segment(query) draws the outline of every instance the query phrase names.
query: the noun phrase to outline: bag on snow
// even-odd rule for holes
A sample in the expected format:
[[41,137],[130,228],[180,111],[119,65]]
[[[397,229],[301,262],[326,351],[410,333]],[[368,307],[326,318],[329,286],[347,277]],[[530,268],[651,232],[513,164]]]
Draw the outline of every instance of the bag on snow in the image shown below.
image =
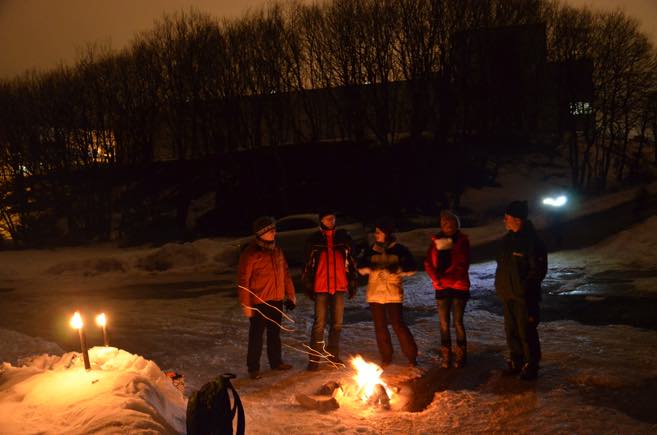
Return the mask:
[[[190,398],[188,402],[186,417],[187,435],[233,435],[233,421],[237,412],[237,420],[236,435],[245,435],[245,419],[244,410],[238,394],[229,379],[236,377],[231,373],[225,373],[202,386],[200,390],[194,393]],[[231,407],[230,391],[232,395],[233,406]]]

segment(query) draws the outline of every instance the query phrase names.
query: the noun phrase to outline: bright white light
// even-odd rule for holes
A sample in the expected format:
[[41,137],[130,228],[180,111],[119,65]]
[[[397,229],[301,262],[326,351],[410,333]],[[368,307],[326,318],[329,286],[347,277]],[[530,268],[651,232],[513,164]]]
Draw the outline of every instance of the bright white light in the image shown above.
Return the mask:
[[70,321],[70,324],[72,328],[77,329],[81,329],[83,326],[83,321],[81,316],[79,312],[77,310],[72,317]]
[[542,200],[543,204],[546,205],[554,207],[561,207],[567,203],[567,198],[565,195],[561,195],[555,198],[551,197],[547,197]]
[[358,386],[360,399],[364,401],[367,401],[374,391],[376,385],[381,384],[385,389],[388,397],[392,398],[393,393],[384,381],[380,377],[384,370],[379,366],[377,364],[365,361],[359,354],[356,357],[352,358],[350,362],[357,372],[354,378]]
[[103,327],[106,326],[107,321],[106,317],[104,313],[100,313],[102,314],[97,315],[96,319],[96,323],[99,327]]

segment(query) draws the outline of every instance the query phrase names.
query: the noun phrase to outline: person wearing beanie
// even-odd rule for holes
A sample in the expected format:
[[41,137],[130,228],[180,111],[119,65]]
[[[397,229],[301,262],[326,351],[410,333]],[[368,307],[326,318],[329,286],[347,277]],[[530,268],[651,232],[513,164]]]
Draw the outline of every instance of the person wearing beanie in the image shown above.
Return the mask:
[[282,251],[275,243],[276,230],[274,218],[262,217],[255,220],[253,224],[254,239],[249,243],[240,256],[238,270],[238,297],[244,314],[249,320],[249,332],[247,358],[247,367],[249,375],[252,379],[260,378],[260,361],[263,344],[263,333],[267,330],[267,354],[270,367],[275,370],[289,370],[291,366],[283,362],[281,354],[280,325],[282,321],[282,309],[284,304],[289,310],[293,309],[296,303],[295,289],[288,270],[288,266]]
[[[334,363],[343,364],[339,357],[340,349],[339,343],[344,313],[344,297],[347,291],[350,299],[354,296],[357,287],[355,262],[352,256],[352,240],[348,232],[343,229],[336,229],[336,217],[333,211],[323,211],[318,214],[320,229],[310,236],[306,245],[306,256],[307,260],[302,275],[302,281],[306,295],[314,302],[314,318],[309,347],[321,354],[328,352],[328,358]],[[309,359],[308,370],[313,371],[318,369],[322,358],[316,355],[310,355]],[[328,323],[329,327],[328,341],[325,347],[324,343],[325,329]]]
[[394,236],[394,224],[390,218],[382,218],[375,223],[375,241],[363,254],[358,261],[358,272],[362,275],[368,275],[367,298],[374,323],[377,344],[381,357],[381,363],[384,367],[392,362],[393,350],[388,324],[390,323],[398,339],[402,351],[411,366],[415,366],[418,352],[417,344],[403,318],[403,277],[413,275],[416,270],[415,260],[408,249],[397,242]]
[[504,225],[508,231],[501,241],[496,260],[495,288],[503,306],[506,337],[510,357],[507,363],[508,367],[503,373],[507,375],[519,374],[521,379],[532,380],[537,378],[541,356],[540,342],[537,329],[540,319],[541,283],[547,272],[547,250],[528,217],[528,208],[527,201],[513,201],[505,208]]
[[[449,368],[452,363],[452,354],[454,354],[453,367],[462,368],[467,362],[467,344],[466,333],[463,320],[466,304],[470,296],[470,282],[469,278],[470,256],[469,237],[460,230],[460,222],[458,216],[446,210],[440,213],[440,231],[433,236],[424,263],[425,270],[430,278],[434,287],[440,328],[441,345],[440,350],[443,368]],[[450,317],[452,317],[456,338],[456,346],[453,350],[450,329]]]

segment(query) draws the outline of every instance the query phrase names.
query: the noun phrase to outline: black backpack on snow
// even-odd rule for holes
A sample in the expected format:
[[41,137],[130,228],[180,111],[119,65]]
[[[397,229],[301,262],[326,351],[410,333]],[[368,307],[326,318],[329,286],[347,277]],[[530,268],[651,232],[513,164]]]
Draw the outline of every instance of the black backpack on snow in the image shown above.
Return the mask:
[[[245,435],[245,419],[244,410],[238,394],[229,380],[236,376],[231,373],[226,373],[203,385],[200,390],[194,393],[190,398],[188,402],[186,418],[187,435],[233,435],[233,420],[236,413],[238,418],[236,431],[236,435]],[[233,399],[233,405],[231,409],[230,391],[232,391]]]

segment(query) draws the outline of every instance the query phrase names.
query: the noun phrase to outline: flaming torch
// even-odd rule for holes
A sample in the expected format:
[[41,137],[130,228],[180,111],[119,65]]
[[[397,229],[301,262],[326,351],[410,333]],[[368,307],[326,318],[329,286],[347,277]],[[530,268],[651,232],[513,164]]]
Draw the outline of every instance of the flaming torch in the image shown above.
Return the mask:
[[105,314],[106,313],[102,313],[96,316],[96,324],[102,329],[104,344],[105,347],[109,347],[109,340],[107,330],[107,320]]
[[78,330],[81,348],[83,356],[86,371],[91,369],[87,346],[86,342],[86,338],[83,329],[83,321],[80,314],[77,310],[71,319],[70,323],[71,327]]

